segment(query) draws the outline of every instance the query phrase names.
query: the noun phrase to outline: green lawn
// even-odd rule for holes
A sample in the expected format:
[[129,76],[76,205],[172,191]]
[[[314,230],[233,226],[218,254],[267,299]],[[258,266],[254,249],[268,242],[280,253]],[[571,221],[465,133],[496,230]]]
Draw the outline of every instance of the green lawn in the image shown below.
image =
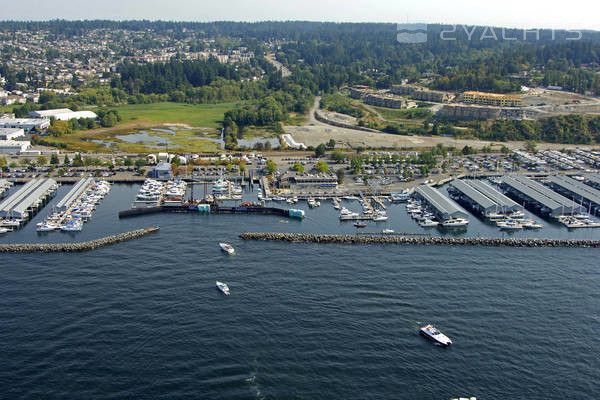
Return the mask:
[[166,103],[144,104],[129,104],[108,108],[117,110],[122,119],[119,125],[131,123],[150,124],[179,123],[185,124],[195,127],[201,127],[218,128],[223,119],[224,113],[231,109],[241,105],[243,103],[197,104],[189,104],[165,102]]

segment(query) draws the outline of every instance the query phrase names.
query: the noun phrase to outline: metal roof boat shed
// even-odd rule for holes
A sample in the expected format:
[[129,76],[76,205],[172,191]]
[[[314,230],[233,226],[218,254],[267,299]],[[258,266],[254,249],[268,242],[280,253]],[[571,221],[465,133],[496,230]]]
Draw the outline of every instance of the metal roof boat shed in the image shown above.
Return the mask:
[[415,193],[432,207],[439,218],[445,220],[456,217],[468,218],[468,213],[453,201],[434,188],[426,185],[420,185],[415,189]]
[[589,174],[584,176],[584,182],[589,185],[596,188],[600,189],[600,175],[597,175]]
[[597,208],[600,206],[600,190],[594,188],[569,177],[557,175],[558,176],[549,176],[548,179],[552,187],[566,195],[573,196],[576,200],[585,202]]
[[498,210],[502,212],[515,211],[522,209],[521,205],[518,204],[514,201],[505,195],[488,184],[480,180],[470,180],[466,181],[470,186],[477,190],[490,199],[498,204]]
[[531,179],[524,176],[514,175],[516,176],[506,176],[502,178],[502,182],[514,193],[520,196],[533,201],[541,208],[541,212],[546,213],[553,217],[563,214],[569,214],[583,212],[583,207],[574,204],[572,200],[566,198],[551,190],[547,187]]
[[495,211],[498,209],[497,203],[493,201],[483,194],[469,185],[469,182],[457,179],[455,179],[450,184],[450,190],[452,190],[456,193],[463,199],[469,203],[475,208],[485,214]]
[[93,178],[85,178],[78,181],[64,197],[57,203],[56,208],[57,210],[62,212],[66,211],[73,203],[76,200],[93,184],[94,180]]
[[41,201],[56,189],[57,183],[52,179],[48,178],[48,179],[30,181],[10,197],[0,204],[0,217],[7,218],[9,217],[23,219],[27,217],[29,209],[37,207]]

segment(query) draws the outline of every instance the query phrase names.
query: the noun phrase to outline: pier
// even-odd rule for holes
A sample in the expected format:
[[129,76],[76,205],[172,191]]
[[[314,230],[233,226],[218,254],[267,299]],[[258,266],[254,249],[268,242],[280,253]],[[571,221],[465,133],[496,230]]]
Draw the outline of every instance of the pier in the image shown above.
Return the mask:
[[39,209],[43,205],[55,194],[58,187],[57,182],[52,179],[49,178],[45,179],[34,179],[30,181],[9,197],[0,204],[0,218],[11,218],[19,221],[19,224],[35,214]]
[[383,236],[357,235],[330,235],[283,233],[257,233],[245,232],[239,236],[241,239],[300,243],[341,244],[372,244],[421,245],[464,246],[503,247],[536,248],[562,247],[579,248],[600,248],[600,240],[541,239],[511,238],[449,237],[417,236],[399,236],[387,235]]
[[[218,204],[212,203],[208,212],[212,214],[256,214],[277,215],[285,217],[299,217],[299,215],[294,214],[292,209],[286,209],[271,207],[266,207],[254,205],[244,205],[228,207],[219,206]],[[193,213],[197,214],[205,211],[199,209],[200,204],[192,204],[190,203],[179,206],[167,206],[139,207],[121,211],[118,214],[119,218],[125,218],[164,212],[185,213]]]
[[46,243],[32,244],[0,244],[0,253],[53,253],[76,252],[80,252],[93,250],[102,247],[127,241],[147,235],[158,231],[159,227],[151,227],[118,234],[86,242],[53,244]]

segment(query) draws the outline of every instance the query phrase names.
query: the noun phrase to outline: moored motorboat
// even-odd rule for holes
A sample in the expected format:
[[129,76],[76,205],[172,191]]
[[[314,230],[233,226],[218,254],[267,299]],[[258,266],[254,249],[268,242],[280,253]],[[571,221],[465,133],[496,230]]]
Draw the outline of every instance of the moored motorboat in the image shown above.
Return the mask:
[[235,249],[230,245],[226,243],[219,243],[220,248],[225,252],[231,255],[235,253]]
[[427,338],[442,346],[449,346],[453,342],[445,335],[438,330],[435,326],[429,324],[420,328],[420,333]]
[[219,281],[216,281],[216,286],[222,293],[226,295],[230,295],[230,290],[227,284]]
[[363,228],[367,226],[365,223],[360,222],[356,222],[355,224],[354,222],[354,226],[358,228]]

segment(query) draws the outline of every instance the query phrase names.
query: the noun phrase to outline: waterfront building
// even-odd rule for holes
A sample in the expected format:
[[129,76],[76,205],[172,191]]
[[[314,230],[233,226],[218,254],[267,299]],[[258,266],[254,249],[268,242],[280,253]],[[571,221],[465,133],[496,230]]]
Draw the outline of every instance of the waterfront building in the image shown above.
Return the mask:
[[161,162],[154,166],[151,172],[151,177],[154,178],[162,178],[169,179],[172,177],[171,168],[171,164],[167,162]]
[[57,120],[62,120],[67,121],[72,119],[76,119],[87,118],[96,119],[97,115],[91,111],[74,111],[65,108],[63,109],[41,110],[29,112],[29,116],[35,118],[54,118]]
[[14,140],[14,139],[25,135],[25,131],[21,128],[0,128],[0,139],[3,140]]
[[27,132],[35,128],[41,130],[48,128],[50,125],[50,119],[44,118],[39,119],[37,118],[5,118],[0,120],[0,128],[5,128],[22,129]]

